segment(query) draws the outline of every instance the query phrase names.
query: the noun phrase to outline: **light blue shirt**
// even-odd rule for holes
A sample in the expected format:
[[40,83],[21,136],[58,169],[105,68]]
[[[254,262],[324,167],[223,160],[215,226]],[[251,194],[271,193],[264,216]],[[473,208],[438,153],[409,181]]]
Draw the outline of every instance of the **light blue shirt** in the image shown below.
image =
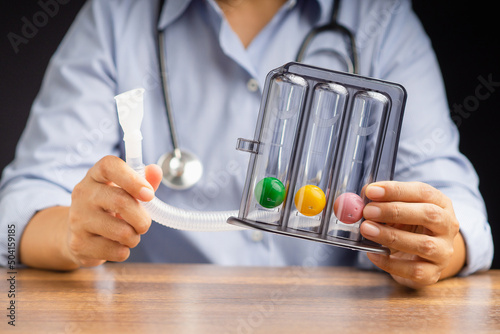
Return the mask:
[[[158,22],[157,1],[95,0],[86,3],[49,64],[40,92],[35,101],[25,130],[18,146],[15,160],[4,170],[0,191],[0,264],[7,264],[7,225],[16,224],[17,247],[24,227],[37,211],[56,205],[71,205],[71,189],[84,177],[88,169],[104,156],[111,154],[123,157],[123,143],[113,98],[116,94],[138,87],[146,88],[143,130],[144,160],[146,164],[156,163],[161,155],[172,150],[158,72],[156,28],[165,29],[165,49],[174,116],[181,147],[195,154],[202,159],[205,170],[202,180],[191,190],[177,191],[160,186],[156,196],[174,206],[198,210],[235,210],[239,208],[249,155],[235,150],[236,138],[253,138],[265,76],[271,70],[293,60],[305,35],[314,27],[328,22],[333,1],[287,1],[247,48],[243,46],[214,0],[168,0]],[[469,161],[458,152],[458,131],[451,121],[439,68],[429,40],[407,1],[350,0],[342,3],[339,20],[354,32],[360,53],[360,74],[399,83],[405,86],[409,95],[403,125],[395,176],[397,180],[426,182],[439,189],[452,199],[467,246],[467,265],[461,274],[487,269],[491,263],[493,252],[492,239],[483,201],[478,191],[478,179]],[[130,261],[173,262],[206,262],[224,265],[362,265],[367,259],[361,253],[302,240],[252,231],[216,232],[189,232],[174,230],[154,223],[131,254]],[[341,62],[327,51],[332,49],[347,54],[343,39],[334,34],[323,34],[314,41],[306,58],[307,63],[338,70],[345,70]]]

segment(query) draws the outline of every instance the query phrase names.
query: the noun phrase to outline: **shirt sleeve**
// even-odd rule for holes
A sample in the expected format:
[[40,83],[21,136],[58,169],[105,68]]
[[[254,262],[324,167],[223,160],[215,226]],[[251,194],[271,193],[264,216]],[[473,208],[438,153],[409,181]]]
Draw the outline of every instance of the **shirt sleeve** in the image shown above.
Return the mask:
[[72,189],[85,175],[89,168],[105,155],[118,153],[119,132],[113,98],[115,91],[115,69],[113,58],[110,23],[112,15],[104,2],[89,1],[84,6],[56,52],[49,63],[39,94],[35,100],[25,129],[17,146],[15,160],[4,170],[0,187],[0,265],[7,266],[7,227],[15,224],[17,255],[21,236],[27,224],[36,212],[54,206],[70,205]]
[[[404,117],[394,179],[401,181],[419,181],[427,183],[440,190],[452,200],[455,214],[460,224],[460,231],[465,240],[467,254],[466,265],[459,274],[465,275],[490,268],[493,256],[493,242],[484,202],[478,189],[478,176],[468,159],[458,151],[459,134],[456,126],[451,120],[444,87],[440,71],[431,43],[418,19],[412,10],[410,1],[391,1],[391,6],[379,10],[382,15],[368,14],[374,19],[366,21],[366,27],[360,26],[359,33],[362,37],[371,32],[370,43],[366,43],[365,47],[374,47],[377,51],[372,59],[361,59],[364,70],[370,71],[369,75],[402,84],[409,93]],[[371,24],[372,30],[366,28]]]

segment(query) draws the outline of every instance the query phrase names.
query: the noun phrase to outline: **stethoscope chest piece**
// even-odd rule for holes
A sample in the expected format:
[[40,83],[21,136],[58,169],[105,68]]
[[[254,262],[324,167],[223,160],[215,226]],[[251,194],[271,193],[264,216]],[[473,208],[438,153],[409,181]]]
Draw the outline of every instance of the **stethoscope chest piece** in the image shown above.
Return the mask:
[[165,154],[160,157],[158,164],[161,168],[163,174],[162,183],[171,189],[182,190],[188,189],[197,183],[201,179],[203,172],[203,167],[199,159],[192,154],[175,148],[174,151]]

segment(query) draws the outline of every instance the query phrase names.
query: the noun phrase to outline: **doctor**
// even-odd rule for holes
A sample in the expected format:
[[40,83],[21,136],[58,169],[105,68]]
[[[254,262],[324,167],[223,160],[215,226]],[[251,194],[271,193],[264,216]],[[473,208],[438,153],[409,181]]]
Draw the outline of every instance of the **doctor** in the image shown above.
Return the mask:
[[[420,287],[454,275],[465,275],[490,268],[493,251],[492,239],[476,175],[470,163],[458,152],[458,133],[450,118],[438,65],[428,40],[408,1],[343,1],[337,19],[353,33],[357,44],[359,74],[404,84],[409,94],[394,181],[372,184],[366,188],[366,194],[373,202],[365,207],[361,232],[366,238],[390,247],[393,251],[390,256],[359,253],[300,240],[250,231],[207,233],[171,230],[153,223],[137,200],[151,201],[155,190],[158,197],[174,206],[199,210],[225,210],[238,208],[243,186],[248,156],[233,149],[237,137],[252,137],[264,80],[268,71],[294,59],[303,40],[311,29],[330,22],[334,0],[266,0],[167,0],[160,10],[158,1],[112,1],[94,0],[86,3],[49,64],[41,90],[34,104],[14,162],[4,170],[0,191],[0,233],[5,234],[8,225],[14,223],[22,237],[18,251],[21,263],[35,267],[62,270],[98,265],[108,261],[205,262],[227,265],[346,265],[367,266],[370,262],[389,273],[400,283],[412,287]],[[163,48],[172,109],[180,145],[200,157],[205,169],[202,179],[189,190],[176,190],[160,185],[161,171],[156,165],[148,166],[145,180],[136,175],[123,161],[123,147],[113,99],[116,94],[141,86],[146,88],[146,104],[143,125],[145,162],[153,164],[166,152],[172,151],[158,66],[156,37],[158,30],[163,32]],[[347,70],[345,60],[350,52],[344,35],[324,32],[310,43],[304,62],[337,70]]]

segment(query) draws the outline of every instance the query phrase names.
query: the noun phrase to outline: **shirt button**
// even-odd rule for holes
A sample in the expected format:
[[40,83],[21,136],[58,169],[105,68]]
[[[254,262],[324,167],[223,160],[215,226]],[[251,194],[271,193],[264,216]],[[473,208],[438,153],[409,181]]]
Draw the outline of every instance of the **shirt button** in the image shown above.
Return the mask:
[[251,238],[254,242],[258,242],[262,241],[264,236],[262,231],[255,230],[257,231],[252,231]]
[[247,89],[251,92],[256,92],[259,88],[259,84],[257,80],[253,78],[249,80],[248,79],[247,85]]

